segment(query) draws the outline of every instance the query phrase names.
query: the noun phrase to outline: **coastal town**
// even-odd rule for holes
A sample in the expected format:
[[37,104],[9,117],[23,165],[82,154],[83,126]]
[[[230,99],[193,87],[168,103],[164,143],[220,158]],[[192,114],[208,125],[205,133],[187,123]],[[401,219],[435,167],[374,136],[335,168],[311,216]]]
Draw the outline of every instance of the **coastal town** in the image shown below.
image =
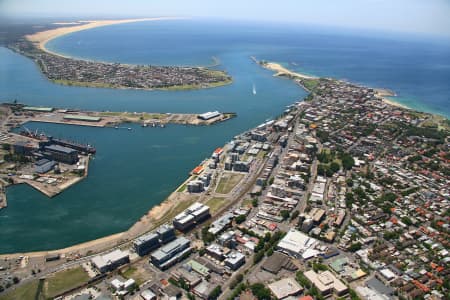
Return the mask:
[[235,137],[232,141],[216,149],[190,173],[188,179],[163,202],[117,239],[96,247],[91,244],[80,247],[26,254],[2,255],[0,262],[0,299],[215,299],[318,299],[448,299],[450,295],[449,219],[450,215],[450,122],[445,118],[392,105],[386,102],[377,90],[335,79],[298,76],[294,73],[288,76],[310,92],[306,98],[287,107],[283,114]]
[[115,63],[108,63],[69,58],[43,51],[27,39],[24,39],[8,46],[12,49],[34,60],[40,68],[43,74],[50,80],[56,83],[65,85],[95,87],[113,88],[152,89],[174,89],[181,90],[188,89],[207,88],[225,85],[231,83],[232,79],[223,71],[199,67],[159,66],[154,66],[134,65]]

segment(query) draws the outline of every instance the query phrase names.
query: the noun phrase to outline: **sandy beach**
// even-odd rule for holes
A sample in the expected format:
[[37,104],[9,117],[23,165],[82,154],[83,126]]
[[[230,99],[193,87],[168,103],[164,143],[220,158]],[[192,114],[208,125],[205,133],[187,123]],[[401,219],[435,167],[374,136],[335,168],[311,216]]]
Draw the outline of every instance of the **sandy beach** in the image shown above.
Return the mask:
[[401,108],[406,109],[410,109],[410,108],[404,105],[394,101],[385,97],[382,97],[382,101],[387,104]]
[[287,75],[304,79],[318,79],[318,77],[316,77],[299,73],[295,72],[292,71],[284,67],[281,64],[270,62],[261,65],[268,69],[276,72],[277,73],[273,75],[276,76],[283,76]]
[[376,95],[381,98],[383,102],[389,105],[390,105],[405,109],[410,109],[410,108],[391,99],[387,98],[388,97],[393,97],[397,96],[396,93],[390,90],[386,89],[375,88]]
[[61,54],[57,53],[51,51],[46,48],[46,44],[51,40],[64,35],[75,32],[94,28],[99,27],[120,24],[136,22],[147,21],[153,21],[166,20],[179,19],[172,17],[157,17],[153,18],[126,19],[116,20],[99,20],[85,21],[71,22],[70,24],[60,23],[53,23],[59,25],[73,25],[75,26],[62,27],[39,32],[25,36],[25,38],[34,43],[37,47],[43,51],[56,55],[62,56]]

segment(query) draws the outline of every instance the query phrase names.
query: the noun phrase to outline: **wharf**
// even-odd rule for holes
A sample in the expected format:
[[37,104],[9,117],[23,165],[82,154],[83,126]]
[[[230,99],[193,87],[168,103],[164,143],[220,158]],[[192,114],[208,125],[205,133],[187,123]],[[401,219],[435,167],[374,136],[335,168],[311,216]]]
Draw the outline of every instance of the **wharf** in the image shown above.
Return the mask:
[[33,108],[33,110],[27,110],[27,108],[19,104],[13,105],[7,104],[2,105],[11,107],[11,112],[8,116],[6,123],[10,129],[14,127],[19,127],[28,122],[37,122],[74,125],[96,127],[114,127],[123,123],[138,123],[144,126],[154,126],[171,124],[190,125],[197,126],[210,125],[228,120],[236,116],[236,113],[221,113],[216,116],[206,120],[199,118],[200,114],[167,113],[131,112],[111,112],[85,111],[49,108]]
[[[73,177],[67,178],[66,176],[62,177],[54,175],[40,177],[36,180],[34,179],[22,178],[19,176],[13,178],[15,184],[27,184],[42,193],[51,198],[59,194],[68,188],[74,185],[88,176],[89,156],[82,156],[81,162],[85,167],[84,172],[82,176],[73,175]],[[50,181],[57,180],[52,183],[49,183],[49,179]]]
[[0,210],[7,207],[7,201],[6,192],[4,190],[4,186],[0,192]]

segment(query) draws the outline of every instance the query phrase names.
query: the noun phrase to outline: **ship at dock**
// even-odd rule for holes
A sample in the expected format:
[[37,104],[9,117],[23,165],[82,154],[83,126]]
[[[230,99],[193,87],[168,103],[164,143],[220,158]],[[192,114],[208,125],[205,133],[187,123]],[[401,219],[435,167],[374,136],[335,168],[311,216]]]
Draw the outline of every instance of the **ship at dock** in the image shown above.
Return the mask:
[[54,145],[55,144],[66,147],[74,149],[82,153],[91,154],[95,154],[96,152],[96,148],[88,144],[83,144],[72,141],[56,138],[54,138],[43,133],[39,133],[38,130],[34,131],[31,131],[24,127],[24,130],[20,131],[19,134],[30,138],[36,139],[43,142],[48,141],[52,141]]
[[53,138],[49,136],[48,139],[52,141],[53,141],[53,143],[58,145],[71,148],[83,153],[90,154],[95,154],[96,152],[96,148],[88,144],[82,144],[75,142],[61,139]]

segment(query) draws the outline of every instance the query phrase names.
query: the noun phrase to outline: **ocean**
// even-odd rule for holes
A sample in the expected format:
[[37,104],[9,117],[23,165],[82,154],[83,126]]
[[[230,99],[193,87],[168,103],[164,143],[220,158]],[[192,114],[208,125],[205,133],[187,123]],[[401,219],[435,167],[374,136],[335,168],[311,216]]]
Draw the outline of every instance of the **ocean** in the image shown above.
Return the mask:
[[[144,128],[132,124],[133,131],[35,123],[26,126],[52,135],[92,143],[97,149],[97,154],[91,162],[88,178],[51,199],[24,185],[9,187],[7,191],[8,207],[0,211],[0,253],[56,249],[126,230],[152,207],[165,199],[186,177],[191,170],[217,147],[221,146],[238,134],[282,113],[286,106],[307,96],[304,90],[289,80],[273,77],[271,72],[255,64],[249,57],[278,62],[293,70],[320,76],[335,77],[370,86],[392,89],[398,94],[396,101],[416,109],[450,116],[450,41],[443,41],[430,37],[342,31],[304,26],[242,23],[202,20],[169,20],[163,21],[132,23],[102,27],[70,34],[51,41],[46,45],[50,50],[78,58],[123,63],[165,65],[211,65],[215,56],[221,63],[216,68],[226,70],[233,78],[233,84],[219,88],[189,91],[155,91],[84,88],[55,85],[47,80],[32,61],[5,48],[0,48],[0,100],[6,101],[16,100],[32,105],[111,111],[186,112],[200,113],[213,110],[237,112],[237,118],[215,126],[201,127],[170,125],[166,128]],[[258,92],[252,95],[253,84]]]

